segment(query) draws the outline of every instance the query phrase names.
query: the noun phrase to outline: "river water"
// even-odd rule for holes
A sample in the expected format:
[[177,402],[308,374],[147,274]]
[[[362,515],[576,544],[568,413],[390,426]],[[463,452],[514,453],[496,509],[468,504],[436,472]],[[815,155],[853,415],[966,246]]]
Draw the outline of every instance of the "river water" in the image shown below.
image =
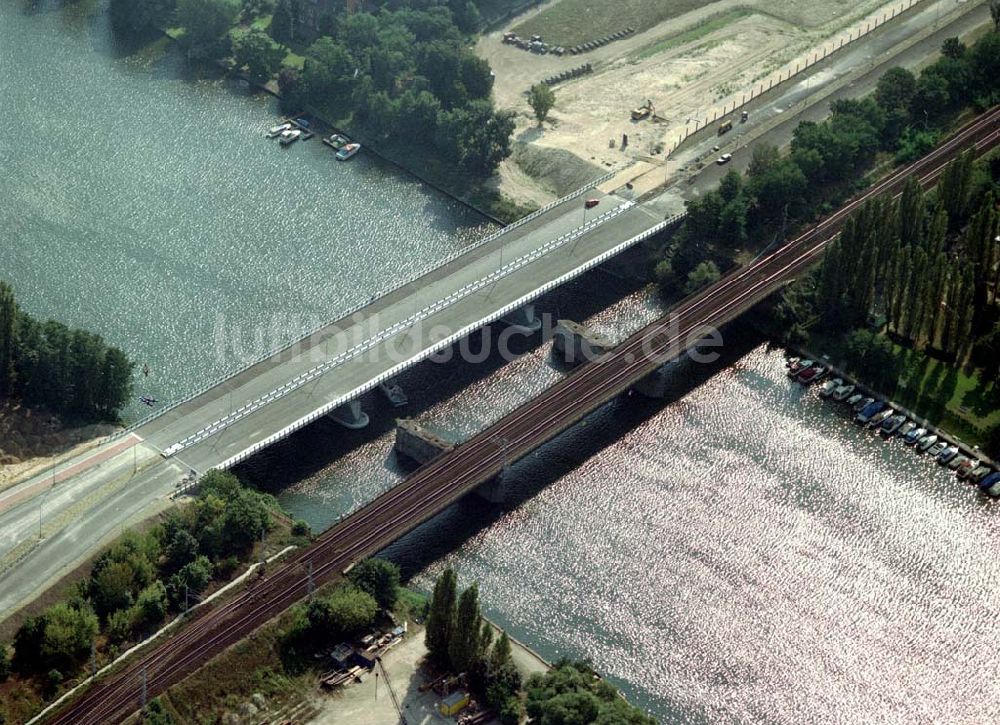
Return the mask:
[[[883,442],[856,429],[842,409],[787,381],[780,353],[767,350],[753,336],[730,332],[725,359],[713,366],[678,365],[669,400],[654,403],[634,396],[616,401],[510,469],[508,504],[499,508],[469,497],[400,541],[388,553],[423,587],[447,563],[456,567],[463,582],[479,581],[487,615],[548,658],[587,656],[636,703],[664,722],[996,722],[1000,717],[995,668],[1000,639],[991,608],[1000,577],[995,509],[943,471],[895,442]],[[0,230],[0,274],[12,280],[28,310],[96,330],[154,369],[149,391],[170,400],[240,363],[237,354],[214,349],[219,329],[244,335],[250,356],[402,279],[481,234],[480,221],[449,201],[367,158],[337,165],[316,140],[281,151],[260,136],[277,114],[273,103],[225,82],[189,79],[169,54],[119,55],[94,4],[42,3],[27,13],[21,3],[0,0]],[[375,395],[366,397],[373,427],[359,434],[321,421],[241,467],[240,474],[278,490],[284,506],[319,529],[398,481],[408,468],[391,454],[393,409]],[[542,345],[504,366],[493,354],[478,370],[459,362],[418,367],[400,378],[411,399],[410,415],[456,441],[477,431],[560,377]],[[616,338],[660,314],[655,302],[617,278],[598,271],[542,300],[542,310],[573,316]],[[279,329],[255,340],[263,322]]]
[[415,274],[483,233],[480,216],[366,155],[339,164],[318,137],[284,149],[262,136],[280,115],[273,98],[251,94],[232,81],[190,79],[164,40],[141,54],[126,55],[113,41],[101,3],[0,0],[0,230],[0,276],[12,282],[21,304],[30,312],[96,331],[154,371],[136,389],[166,402],[185,397],[199,386]]

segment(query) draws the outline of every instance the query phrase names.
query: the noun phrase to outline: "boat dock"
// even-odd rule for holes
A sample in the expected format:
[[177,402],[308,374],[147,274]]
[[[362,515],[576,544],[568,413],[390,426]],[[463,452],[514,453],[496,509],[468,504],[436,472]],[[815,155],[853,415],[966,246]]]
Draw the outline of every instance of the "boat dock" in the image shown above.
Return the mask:
[[957,448],[960,454],[967,458],[978,461],[995,471],[1000,470],[1000,465],[977,446],[970,446],[956,436],[942,429],[934,423],[919,415],[841,370],[831,363],[827,355],[818,355],[803,348],[792,346],[786,346],[787,354],[799,356],[803,359],[810,359],[827,367],[826,378],[841,378],[845,384],[855,385],[856,392],[883,402],[897,414],[905,415],[907,419],[926,429],[929,434],[937,435],[939,440]]

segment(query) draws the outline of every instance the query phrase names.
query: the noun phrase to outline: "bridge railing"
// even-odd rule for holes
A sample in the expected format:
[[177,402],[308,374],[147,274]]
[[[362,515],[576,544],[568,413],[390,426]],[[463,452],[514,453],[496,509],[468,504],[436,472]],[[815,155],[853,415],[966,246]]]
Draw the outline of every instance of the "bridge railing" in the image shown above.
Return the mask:
[[287,437],[293,433],[399,374],[403,370],[427,358],[463,338],[475,330],[507,315],[544,294],[602,264],[628,248],[647,239],[679,222],[686,216],[686,212],[672,216],[610,249],[559,277],[546,283],[537,289],[508,304],[480,320],[467,326],[356,388],[302,417],[273,434],[220,463],[216,468],[228,469],[262,450]]
[[282,385],[250,401],[162,451],[165,456],[171,456],[213,435],[266,405],[298,389],[354,357],[364,353],[415,324],[489,286],[556,249],[577,239],[634,206],[634,202],[627,201],[593,218],[582,226],[574,229],[509,262],[503,266],[426,306],[422,309],[336,356],[317,365],[287,381]]
[[367,301],[357,303],[333,319],[318,325],[288,342],[277,346],[257,357],[233,371],[220,374],[185,397],[177,400],[115,432],[106,438],[107,443],[145,425],[153,420],[215,388],[260,363],[297,345],[338,321],[350,317],[369,305],[374,301],[408,285],[435,270],[452,262],[456,259],[494,241],[509,232],[529,222],[556,207],[582,195],[615,176],[618,172],[612,171],[590,182],[579,189],[544,206],[537,210],[468,246],[454,251],[445,257],[426,266],[410,279],[385,288]]

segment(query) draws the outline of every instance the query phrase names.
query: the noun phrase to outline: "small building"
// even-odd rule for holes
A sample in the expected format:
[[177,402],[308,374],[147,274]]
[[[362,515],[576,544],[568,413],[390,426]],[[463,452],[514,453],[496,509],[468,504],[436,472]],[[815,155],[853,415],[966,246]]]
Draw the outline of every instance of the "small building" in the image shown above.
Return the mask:
[[355,653],[354,649],[346,643],[341,643],[334,648],[330,655],[332,663],[337,669],[347,669],[352,663],[353,657]]
[[439,710],[442,715],[449,716],[453,716],[465,708],[470,703],[470,697],[468,692],[459,690],[452,693],[445,697],[439,705]]

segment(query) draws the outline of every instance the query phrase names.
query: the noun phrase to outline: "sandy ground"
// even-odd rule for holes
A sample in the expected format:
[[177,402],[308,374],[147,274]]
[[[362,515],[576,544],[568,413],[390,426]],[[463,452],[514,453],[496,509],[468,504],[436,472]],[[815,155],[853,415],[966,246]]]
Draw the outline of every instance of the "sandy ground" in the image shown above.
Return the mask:
[[[429,725],[433,723],[456,723],[454,718],[442,716],[436,708],[440,698],[432,691],[421,693],[418,688],[425,682],[425,672],[420,665],[426,654],[423,628],[411,626],[409,633],[401,643],[388,651],[382,658],[392,688],[401,706],[408,725]],[[333,694],[317,694],[310,704],[316,713],[308,722],[321,725],[397,725],[399,719],[383,677],[375,678],[374,673],[365,677],[364,681],[342,688]],[[514,662],[525,678],[536,672],[545,672],[548,666],[528,650],[512,642]]]
[[[498,105],[519,112],[514,154],[499,170],[499,189],[516,200],[544,204],[569,190],[565,187],[589,174],[591,179],[643,159],[658,164],[692,119],[705,117],[715,108],[740,97],[751,88],[827,46],[831,48],[856,27],[864,27],[870,17],[901,5],[880,0],[719,0],[639,34],[579,56],[539,56],[501,43],[502,30],[482,37],[476,51],[490,62],[496,75],[494,93]],[[555,86],[557,103],[543,129],[538,127],[527,104],[524,91],[542,79],[588,62],[594,66],[595,73]],[[689,31],[719,13],[737,13],[729,23],[675,47],[663,47],[664,40]],[[557,163],[539,164],[539,157],[552,150],[571,153],[577,157],[570,173],[564,172]],[[633,123],[628,113],[648,99],[655,105],[657,119]],[[622,134],[629,134],[628,148],[621,148]]]
[[58,417],[48,413],[31,410],[6,402],[0,409],[0,491],[47,468],[57,461],[80,453],[95,446],[106,436],[115,430],[114,425],[98,424],[69,428],[65,427]]

